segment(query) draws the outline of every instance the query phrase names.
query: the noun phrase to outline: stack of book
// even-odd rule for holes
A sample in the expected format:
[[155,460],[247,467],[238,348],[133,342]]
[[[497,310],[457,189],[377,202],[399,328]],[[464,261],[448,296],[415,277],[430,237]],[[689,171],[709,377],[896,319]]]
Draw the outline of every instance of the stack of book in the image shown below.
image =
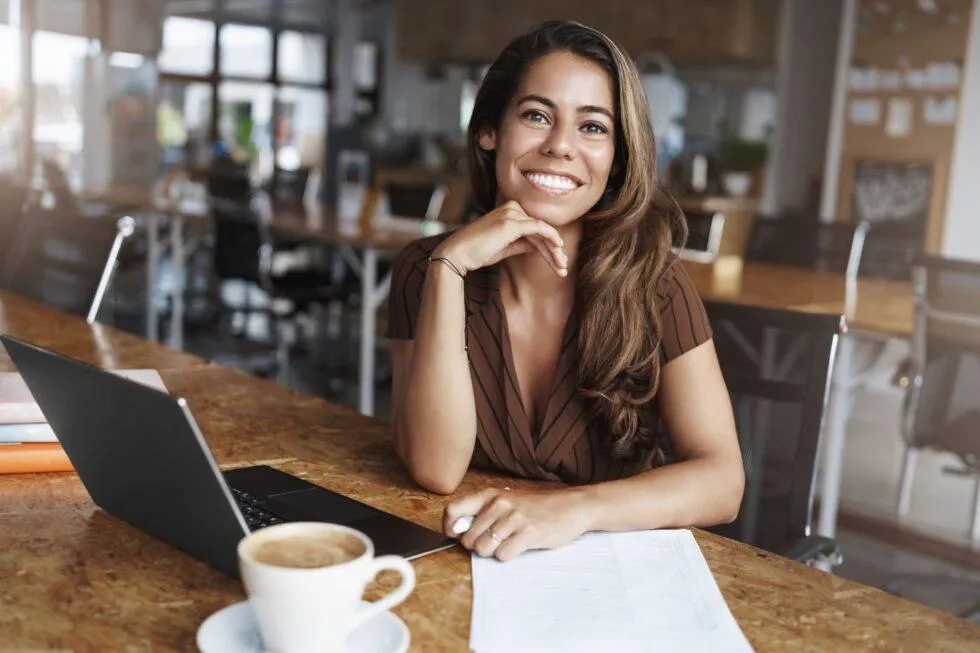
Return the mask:
[[0,473],[51,472],[72,471],[72,466],[56,436],[18,373],[0,373]]
[[[74,471],[72,466],[56,435],[18,372],[0,372],[0,474]],[[117,374],[166,392],[163,382],[156,370],[120,370]]]

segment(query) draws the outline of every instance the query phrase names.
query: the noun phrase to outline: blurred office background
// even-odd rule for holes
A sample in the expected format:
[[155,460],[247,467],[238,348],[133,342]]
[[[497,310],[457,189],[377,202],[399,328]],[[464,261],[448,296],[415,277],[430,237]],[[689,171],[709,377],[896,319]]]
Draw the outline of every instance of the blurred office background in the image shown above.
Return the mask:
[[[980,17],[972,0],[579,0],[524,2],[502,0],[0,0],[0,287],[82,313],[91,305],[38,278],[51,248],[37,242],[38,223],[80,249],[97,279],[109,251],[92,240],[95,224],[108,224],[107,243],[124,215],[137,224],[120,251],[98,320],[364,410],[363,364],[370,361],[370,411],[382,420],[390,417],[390,373],[384,344],[384,291],[365,293],[365,252],[370,248],[372,282],[383,281],[392,249],[309,236],[326,224],[376,223],[415,236],[452,227],[475,217],[468,190],[463,137],[482,74],[509,39],[543,19],[572,18],[604,31],[624,45],[640,68],[658,141],[658,171],[692,220],[691,260],[707,266],[754,259],[800,266],[808,254],[789,246],[843,224],[867,237],[860,274],[911,285],[915,261],[924,254],[980,263]],[[885,333],[868,348],[869,370],[855,394],[847,430],[837,539],[846,560],[836,572],[883,587],[899,574],[976,577],[980,562],[974,518],[980,508],[972,453],[923,447],[915,462],[914,492],[901,508],[897,502],[906,461],[902,420],[909,390],[910,337]],[[968,613],[980,593],[926,582],[907,595],[955,613]],[[792,236],[767,250],[768,234],[783,230]],[[381,309],[368,322],[364,305]]]

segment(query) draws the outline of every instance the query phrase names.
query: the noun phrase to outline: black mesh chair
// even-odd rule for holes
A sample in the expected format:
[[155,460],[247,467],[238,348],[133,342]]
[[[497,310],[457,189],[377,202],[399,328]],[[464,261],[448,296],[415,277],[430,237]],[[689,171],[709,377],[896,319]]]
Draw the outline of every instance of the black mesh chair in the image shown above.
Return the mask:
[[9,290],[64,311],[85,316],[90,324],[96,320],[120,260],[124,258],[136,261],[124,255],[123,245],[134,230],[134,221],[128,217],[118,219],[83,217],[58,211],[48,211],[35,207],[27,207],[12,240],[12,244],[0,270],[0,285]]
[[857,276],[862,260],[869,227],[867,222],[836,222],[826,223],[807,216],[788,216],[779,218],[756,217],[753,221],[744,257],[746,261],[807,268],[815,270]]
[[[975,481],[973,511],[970,533],[972,546],[980,545],[980,264],[932,257],[918,259],[914,265],[915,321],[910,360],[910,381],[906,396],[902,426],[905,449],[898,501],[899,520],[907,516],[911,502],[917,453],[921,448],[951,453],[959,458],[962,466],[946,468],[947,472],[973,477]],[[963,618],[980,618],[980,583],[932,575],[904,575],[891,578],[884,587],[895,594],[914,597],[916,590],[926,588],[973,595],[972,606],[960,613]]]
[[[246,283],[245,304],[238,306],[225,306],[226,312],[246,314],[261,313],[271,318],[276,338],[279,380],[285,380],[289,371],[289,353],[294,340],[295,322],[299,315],[308,312],[312,307],[346,299],[348,287],[336,274],[337,267],[328,260],[317,261],[314,267],[275,273],[273,269],[273,255],[294,249],[306,243],[274,237],[265,226],[261,213],[253,203],[245,204],[213,197],[211,207],[214,226],[213,256],[216,276],[222,281],[240,281]],[[251,286],[257,286],[268,295],[269,305],[255,309],[248,302]],[[322,256],[330,256],[333,252],[325,251]]]
[[715,532],[804,563],[830,562],[831,566],[841,563],[835,541],[810,534],[817,450],[829,391],[829,380],[842,322],[841,317],[711,302],[706,302],[720,364],[733,403],[747,486],[737,521],[711,529]]

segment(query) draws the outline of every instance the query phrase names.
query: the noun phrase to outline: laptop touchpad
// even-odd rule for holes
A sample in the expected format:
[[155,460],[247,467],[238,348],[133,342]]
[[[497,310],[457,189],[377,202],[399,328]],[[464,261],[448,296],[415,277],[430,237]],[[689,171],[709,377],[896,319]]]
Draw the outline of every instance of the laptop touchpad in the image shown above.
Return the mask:
[[274,496],[265,502],[266,509],[290,521],[311,520],[339,523],[345,523],[379,514],[376,510],[340,495],[320,489],[311,489]]

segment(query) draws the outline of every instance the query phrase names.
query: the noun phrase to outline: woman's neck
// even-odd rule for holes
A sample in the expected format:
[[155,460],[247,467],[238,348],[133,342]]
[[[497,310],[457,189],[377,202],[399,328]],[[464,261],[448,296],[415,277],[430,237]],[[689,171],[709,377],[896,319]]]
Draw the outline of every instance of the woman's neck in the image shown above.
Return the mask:
[[565,296],[571,299],[577,270],[578,251],[582,235],[582,226],[580,220],[558,229],[564,243],[564,251],[568,258],[568,275],[563,278],[556,273],[554,266],[547,261],[537,249],[524,254],[510,257],[501,262],[502,285],[517,303],[533,302]]

